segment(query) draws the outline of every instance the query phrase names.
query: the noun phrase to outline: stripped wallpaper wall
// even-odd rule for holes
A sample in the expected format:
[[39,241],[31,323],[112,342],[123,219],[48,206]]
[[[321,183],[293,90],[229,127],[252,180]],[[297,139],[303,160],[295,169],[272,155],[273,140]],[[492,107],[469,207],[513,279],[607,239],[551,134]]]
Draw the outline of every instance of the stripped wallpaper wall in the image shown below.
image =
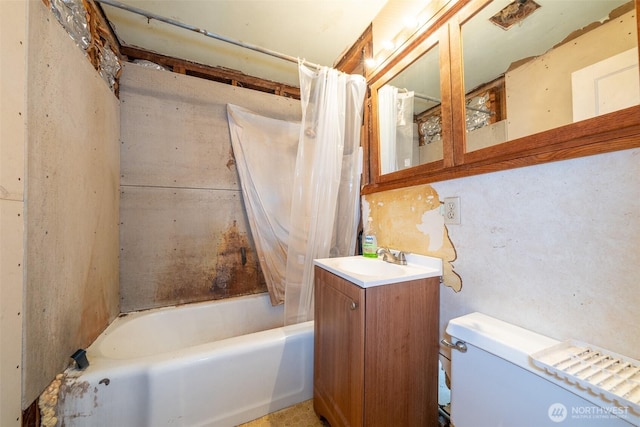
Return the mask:
[[[372,210],[378,223],[392,225],[379,233],[378,242],[398,249],[430,254],[428,237],[420,229],[432,229],[434,234],[447,233],[457,258],[451,263],[463,285],[460,291],[445,286],[441,293],[441,337],[449,320],[460,315],[478,311],[559,340],[578,339],[636,359],[640,359],[640,338],[633,327],[640,319],[640,252],[637,245],[640,240],[640,148],[434,183],[430,186],[418,186],[403,190],[404,198],[418,199],[429,193],[440,199],[457,196],[461,202],[461,225],[448,225],[445,233],[443,219],[430,215],[431,206],[423,206],[421,211],[406,209]],[[398,207],[398,195],[394,190],[366,197],[366,202]],[[449,244],[443,239],[443,249]],[[416,246],[416,239],[423,241]]]

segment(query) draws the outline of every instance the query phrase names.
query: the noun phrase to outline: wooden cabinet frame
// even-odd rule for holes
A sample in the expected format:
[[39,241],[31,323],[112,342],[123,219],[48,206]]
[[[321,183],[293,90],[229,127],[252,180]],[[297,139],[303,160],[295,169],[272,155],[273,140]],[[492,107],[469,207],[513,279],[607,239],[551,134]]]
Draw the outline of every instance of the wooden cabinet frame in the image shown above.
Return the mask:
[[[366,125],[365,165],[362,194],[365,194],[525,166],[633,148],[640,147],[640,106],[638,105],[604,115],[558,127],[478,150],[467,152],[465,145],[465,97],[463,81],[463,63],[461,43],[461,26],[490,0],[434,1],[433,18],[405,44],[403,49],[390,57],[367,77],[370,88]],[[434,45],[439,44],[440,49],[442,109],[443,159],[384,175],[380,175],[377,122],[377,89]],[[634,0],[636,11],[636,29],[640,28],[640,0]]]
[[436,426],[438,421],[438,408],[439,300],[440,284],[438,276],[366,288],[362,288],[316,265],[314,271],[315,318],[314,351],[314,409],[318,415],[328,420],[332,427],[349,426],[387,427],[392,426]]

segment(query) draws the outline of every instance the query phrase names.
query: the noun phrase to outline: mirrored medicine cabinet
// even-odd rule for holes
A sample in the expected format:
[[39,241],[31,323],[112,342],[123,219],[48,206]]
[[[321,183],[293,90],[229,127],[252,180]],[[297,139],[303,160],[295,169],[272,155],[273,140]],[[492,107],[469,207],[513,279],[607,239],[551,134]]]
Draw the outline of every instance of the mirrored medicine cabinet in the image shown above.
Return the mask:
[[445,179],[640,146],[640,76],[638,70],[638,0],[484,0],[452,1],[443,7],[396,52],[368,76],[371,91],[368,140],[369,166],[363,194]]

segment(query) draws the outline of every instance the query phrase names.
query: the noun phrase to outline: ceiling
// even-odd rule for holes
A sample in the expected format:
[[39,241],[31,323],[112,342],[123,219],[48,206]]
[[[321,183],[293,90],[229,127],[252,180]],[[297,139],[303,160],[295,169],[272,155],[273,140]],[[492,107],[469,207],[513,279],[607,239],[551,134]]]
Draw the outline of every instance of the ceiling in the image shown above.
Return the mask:
[[[332,66],[362,34],[388,0],[146,0],[142,1],[120,0],[120,3],[196,27],[217,35],[254,45],[317,64]],[[100,4],[121,45],[138,48],[160,54],[216,67],[224,67],[267,80],[298,86],[298,71],[295,63],[237,46],[191,31],[105,4]]]
[[[419,16],[430,0],[117,0],[121,4],[182,23],[226,38],[278,52],[294,58],[300,58],[319,65],[333,66],[361,35],[370,24],[374,23],[374,52],[384,43],[378,43],[397,34],[406,16]],[[541,6],[528,18],[506,31],[489,22],[490,17],[509,5],[514,0],[495,0],[463,27],[465,62],[465,87],[472,88],[492,80],[506,71],[514,62],[542,54],[575,30],[605,19],[611,10],[630,0],[536,0]],[[105,4],[105,0],[98,0],[122,47],[134,47],[160,54],[215,67],[223,67],[257,77],[297,87],[299,79],[296,64],[156,20]],[[438,55],[433,55],[436,63],[425,70],[414,65],[402,73],[405,80],[400,86],[438,97]]]

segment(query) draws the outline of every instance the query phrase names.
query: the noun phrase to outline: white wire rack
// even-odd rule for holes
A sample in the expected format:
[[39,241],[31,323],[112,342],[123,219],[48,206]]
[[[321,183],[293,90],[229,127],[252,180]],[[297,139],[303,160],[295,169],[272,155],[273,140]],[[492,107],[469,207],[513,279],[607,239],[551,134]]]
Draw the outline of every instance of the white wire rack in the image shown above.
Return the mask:
[[529,355],[534,365],[571,384],[601,396],[608,402],[614,402],[623,407],[627,407],[640,415],[640,362],[635,360],[589,344],[573,340],[569,340]]

